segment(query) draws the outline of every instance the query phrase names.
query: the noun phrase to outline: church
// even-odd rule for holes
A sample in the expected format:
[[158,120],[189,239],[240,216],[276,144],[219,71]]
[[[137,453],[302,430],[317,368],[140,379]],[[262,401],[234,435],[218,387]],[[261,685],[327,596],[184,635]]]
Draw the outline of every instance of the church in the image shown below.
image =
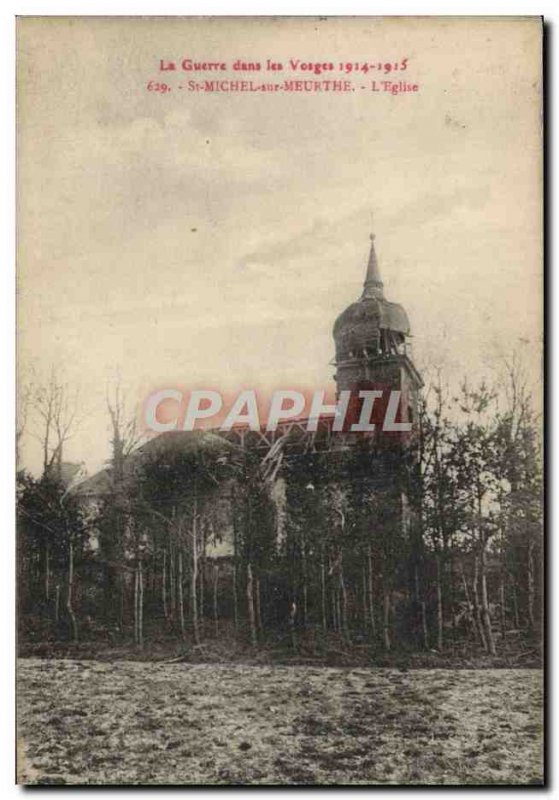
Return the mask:
[[[350,392],[349,422],[339,431],[334,426],[334,415],[321,416],[317,426],[307,426],[307,418],[283,420],[272,430],[235,426],[228,430],[169,431],[156,436],[132,452],[125,463],[119,487],[111,466],[77,485],[73,491],[100,522],[94,525],[97,551],[140,571],[164,619],[184,630],[189,614],[197,622],[206,618],[234,620],[236,629],[244,618],[255,642],[261,631],[280,626],[291,613],[302,626],[314,624],[340,632],[351,629],[365,631],[389,648],[396,629],[405,628],[406,638],[416,622],[421,563],[414,481],[417,477],[418,402],[422,381],[409,352],[410,324],[404,307],[386,299],[372,235],[362,295],[339,315],[333,326],[336,393]],[[361,393],[373,390],[382,396],[378,406],[382,414],[383,397],[397,391],[400,399],[398,419],[412,429],[409,436],[385,434],[379,424],[372,433],[355,432],[349,423],[361,416]],[[116,495],[128,497],[120,541],[107,544],[113,533],[105,512]],[[129,569],[121,581],[132,581]]]

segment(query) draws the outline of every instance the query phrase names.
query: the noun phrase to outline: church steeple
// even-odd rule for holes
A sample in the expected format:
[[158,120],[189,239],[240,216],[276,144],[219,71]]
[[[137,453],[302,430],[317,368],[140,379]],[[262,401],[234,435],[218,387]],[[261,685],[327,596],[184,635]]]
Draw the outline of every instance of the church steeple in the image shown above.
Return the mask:
[[371,246],[362,296],[362,299],[379,299],[383,298],[383,283],[381,279],[374,243],[375,237],[371,232],[370,236]]
[[370,234],[370,249],[362,295],[339,315],[334,324],[333,334],[335,345],[335,378],[339,397],[341,391],[349,390],[353,392],[373,386],[378,388],[402,391],[407,400],[402,401],[406,407],[410,398],[413,406],[415,397],[422,384],[421,378],[412,362],[407,342],[410,332],[410,324],[405,310],[400,304],[386,300],[375,249],[375,236]]
[[[407,315],[402,305],[386,300],[375,249],[375,237],[371,233],[370,250],[363,290],[360,299],[353,303],[340,314],[335,323],[333,331],[336,349],[335,363],[337,367],[336,380],[339,390],[355,386],[361,381],[380,380],[385,373],[388,360],[407,364],[406,369],[415,370],[408,356],[406,341],[410,334],[410,328]],[[420,386],[421,379],[417,375],[416,383]],[[389,385],[393,380],[386,378]],[[394,376],[395,386],[398,382]]]

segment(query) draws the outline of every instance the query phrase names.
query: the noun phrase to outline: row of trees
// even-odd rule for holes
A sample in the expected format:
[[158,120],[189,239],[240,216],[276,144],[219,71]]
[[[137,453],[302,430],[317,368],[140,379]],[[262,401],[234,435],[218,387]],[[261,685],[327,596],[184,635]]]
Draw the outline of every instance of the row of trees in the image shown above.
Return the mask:
[[244,449],[211,433],[163,436],[140,450],[119,391],[107,403],[112,432],[112,456],[101,500],[89,505],[67,487],[48,457],[39,480],[20,472],[18,487],[20,617],[23,637],[84,637],[96,635],[120,641],[132,638],[141,647],[148,639],[164,635],[199,644],[202,639],[235,631],[254,645],[281,634],[294,644],[301,630],[334,634],[348,643],[367,643],[386,650],[401,646],[441,650],[466,640],[493,655],[515,630],[540,635],[542,598],[542,482],[539,427],[518,362],[509,363],[505,391],[464,384],[454,397],[436,380],[421,407],[419,431],[410,446],[362,443],[341,451],[302,453],[281,439],[265,452]]
[[433,389],[432,413],[423,413],[424,430],[421,439],[421,477],[418,487],[422,511],[422,538],[436,568],[437,620],[437,647],[442,648],[444,641],[445,609],[454,621],[459,610],[479,644],[492,655],[496,654],[495,629],[504,640],[507,629],[527,629],[538,635],[542,620],[543,562],[543,509],[542,460],[539,424],[531,405],[531,397],[519,363],[515,359],[506,365],[505,391],[499,392],[483,384],[473,388],[464,383],[458,396],[448,399],[439,381]]

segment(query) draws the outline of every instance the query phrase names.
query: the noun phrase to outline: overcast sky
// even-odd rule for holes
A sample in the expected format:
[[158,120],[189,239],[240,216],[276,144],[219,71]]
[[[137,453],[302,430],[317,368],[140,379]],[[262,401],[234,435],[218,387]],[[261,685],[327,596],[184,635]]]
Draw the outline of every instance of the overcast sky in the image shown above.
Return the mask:
[[[331,328],[338,313],[361,294],[372,223],[387,298],[403,303],[411,320],[417,364],[441,360],[450,375],[481,375],[498,354],[519,345],[537,365],[541,332],[541,179],[539,24],[534,20],[310,19],[238,20],[234,19],[25,19],[19,29],[19,370],[62,365],[69,383],[81,386],[84,420],[64,455],[95,470],[109,454],[104,394],[118,369],[133,403],[160,386],[323,388],[333,381]],[[344,94],[191,93],[177,89],[185,75],[158,73],[159,59],[278,61],[408,61],[405,80],[419,83],[419,92],[395,95],[368,90],[374,75],[355,77],[357,91]],[[40,462],[36,442],[27,436],[23,461],[34,469]],[[165,95],[145,90],[149,79],[167,79],[174,90]],[[233,76],[261,81],[262,75]]]

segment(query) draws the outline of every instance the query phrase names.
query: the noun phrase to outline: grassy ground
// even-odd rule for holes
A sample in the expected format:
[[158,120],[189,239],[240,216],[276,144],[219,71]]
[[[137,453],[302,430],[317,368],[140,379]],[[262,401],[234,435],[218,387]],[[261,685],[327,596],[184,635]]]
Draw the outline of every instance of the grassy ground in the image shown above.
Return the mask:
[[537,670],[412,670],[291,666],[215,665],[32,659],[20,659],[18,699],[18,766],[20,782],[86,784],[121,783],[154,784],[532,784],[542,782],[541,673]]

